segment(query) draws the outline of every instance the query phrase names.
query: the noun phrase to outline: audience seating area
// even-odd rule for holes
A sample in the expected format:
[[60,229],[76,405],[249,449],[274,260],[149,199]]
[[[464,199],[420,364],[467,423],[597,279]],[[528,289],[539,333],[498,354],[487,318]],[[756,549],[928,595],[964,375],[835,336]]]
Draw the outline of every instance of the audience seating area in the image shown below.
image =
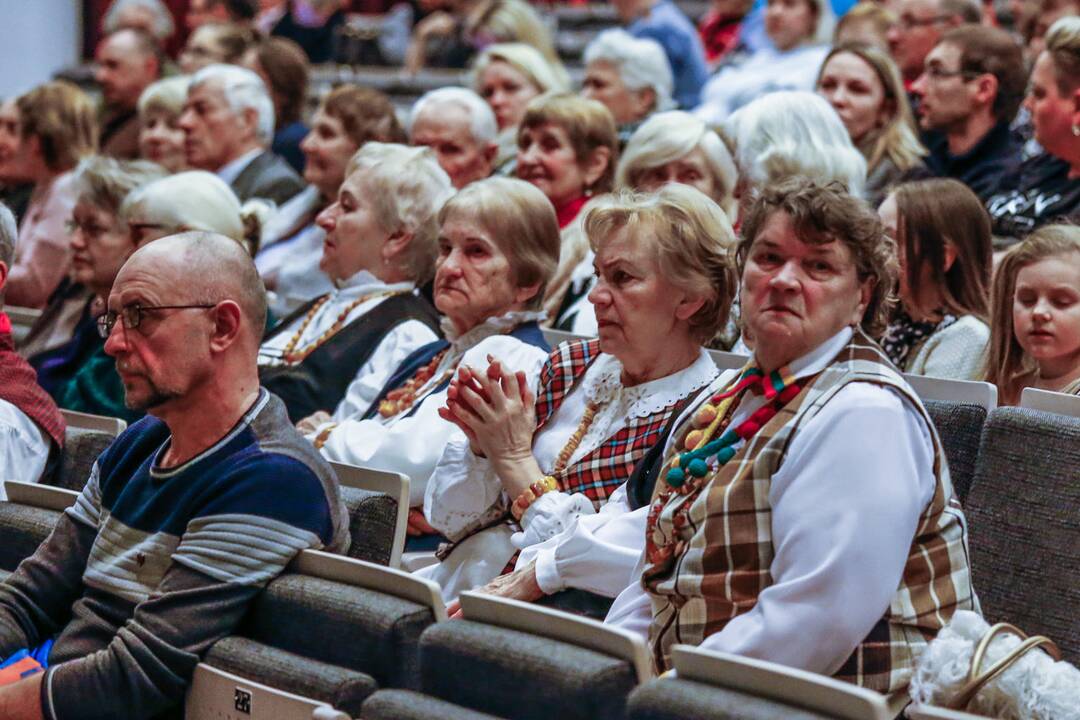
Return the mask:
[[[897,707],[852,686],[761,662],[681,648],[676,655],[676,677],[647,680],[647,652],[641,641],[593,621],[533,605],[466,592],[461,599],[463,619],[449,622],[436,585],[398,569],[406,524],[408,477],[336,465],[350,512],[353,558],[306,551],[264,591],[236,635],[219,640],[208,652],[188,701],[212,713],[250,701],[253,718],[325,718],[485,720],[628,718],[633,720],[805,718],[883,719],[896,716]],[[1080,501],[1075,469],[1080,465],[1080,417],[1031,408],[994,407],[996,398],[979,383],[917,382],[917,386],[940,433],[969,522],[973,571],[985,615],[991,623],[1006,618],[1030,632],[1050,635],[1072,663],[1080,660],[1080,629],[1068,610],[1080,604],[1080,575],[1072,557],[1080,543],[1080,530],[1070,521]],[[45,538],[60,514],[77,496],[70,489],[6,482],[8,500],[0,504],[0,580]],[[83,433],[99,441],[122,426],[70,413],[68,435]],[[921,708],[916,718],[961,718],[965,715]]]

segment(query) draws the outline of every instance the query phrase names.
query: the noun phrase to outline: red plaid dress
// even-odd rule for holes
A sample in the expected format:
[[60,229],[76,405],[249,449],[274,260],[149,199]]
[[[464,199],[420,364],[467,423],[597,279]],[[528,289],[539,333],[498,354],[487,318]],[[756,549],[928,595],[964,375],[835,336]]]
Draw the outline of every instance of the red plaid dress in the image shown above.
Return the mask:
[[[557,478],[561,491],[568,493],[582,493],[591,500],[595,508],[599,509],[617,488],[629,478],[636,463],[658,440],[677,403],[673,403],[657,413],[633,420],[575,463],[569,466]],[[599,342],[595,340],[564,343],[556,348],[542,368],[535,407],[537,419],[536,432],[540,432],[560,407],[564,399],[584,376],[587,370],[600,355]]]

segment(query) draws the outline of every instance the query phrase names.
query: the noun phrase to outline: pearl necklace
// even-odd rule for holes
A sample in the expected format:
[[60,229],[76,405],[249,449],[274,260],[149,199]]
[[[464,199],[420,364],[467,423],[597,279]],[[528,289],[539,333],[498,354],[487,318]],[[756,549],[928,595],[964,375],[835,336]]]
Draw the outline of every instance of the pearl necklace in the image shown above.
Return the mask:
[[330,299],[329,295],[324,296],[317,301],[308,312],[299,328],[283,349],[282,358],[287,364],[292,365],[300,363],[337,333],[343,326],[350,313],[363,303],[380,297],[400,294],[400,291],[383,291],[362,296],[349,304],[339,315],[333,324],[313,342],[298,351],[296,348],[305,331],[312,322],[319,311]]

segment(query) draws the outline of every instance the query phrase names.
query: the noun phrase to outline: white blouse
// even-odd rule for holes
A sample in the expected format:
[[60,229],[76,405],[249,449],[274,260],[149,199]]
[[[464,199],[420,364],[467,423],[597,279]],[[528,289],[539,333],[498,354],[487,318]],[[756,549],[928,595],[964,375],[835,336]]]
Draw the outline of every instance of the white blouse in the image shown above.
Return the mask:
[[[799,431],[771,482],[770,497],[774,557],[769,570],[774,582],[759,595],[756,605],[704,640],[701,647],[762,659],[826,675],[834,673],[880,619],[898,587],[916,527],[935,490],[933,443],[929,426],[909,400],[889,388],[862,382],[846,385]],[[645,524],[641,520],[637,563],[627,587],[619,594],[605,621],[647,637],[652,620],[651,598],[641,586]],[[797,378],[823,370],[852,335],[847,328],[790,366]],[[738,424],[764,403],[764,397],[747,394],[740,403],[731,422]],[[733,371],[726,372],[706,391],[711,394],[730,380]],[[692,409],[683,414],[683,421],[692,417]],[[679,430],[674,431],[669,442],[676,442]]]
[[[533,440],[533,454],[544,473],[551,473],[557,458],[579,425],[589,401],[600,406],[582,440],[566,464],[570,467],[634,420],[651,416],[698,390],[716,376],[717,369],[706,351],[702,349],[693,364],[669,376],[628,388],[621,384],[622,366],[614,356],[603,354],[593,363]],[[470,536],[441,563],[424,569],[421,574],[440,583],[446,600],[497,577],[516,550],[541,543],[571,528],[595,516],[592,503],[584,494],[557,492],[543,494],[522,516],[523,531],[511,534],[503,524]],[[512,499],[506,495],[488,460],[474,455],[466,441],[448,445],[429,484],[423,508],[429,523],[454,540],[502,516]],[[625,503],[625,491],[620,487],[608,502]],[[631,568],[638,555],[636,550],[630,562]],[[626,585],[622,581],[610,596]],[[599,513],[608,518],[605,505]]]
[[489,354],[496,358],[511,372],[523,371],[535,390],[540,369],[550,353],[504,333],[525,322],[542,319],[543,313],[515,312],[488,320],[459,337],[445,320],[442,329],[452,344],[431,379],[419,390],[413,414],[403,413],[390,418],[376,417],[363,419],[363,411],[342,420],[321,425],[308,436],[310,440],[331,429],[320,451],[327,460],[403,473],[410,478],[410,507],[423,505],[426,485],[444,448],[452,442],[468,442],[462,431],[438,415],[438,409],[445,407],[446,389],[435,391],[447,372],[462,363],[481,371],[487,368]]

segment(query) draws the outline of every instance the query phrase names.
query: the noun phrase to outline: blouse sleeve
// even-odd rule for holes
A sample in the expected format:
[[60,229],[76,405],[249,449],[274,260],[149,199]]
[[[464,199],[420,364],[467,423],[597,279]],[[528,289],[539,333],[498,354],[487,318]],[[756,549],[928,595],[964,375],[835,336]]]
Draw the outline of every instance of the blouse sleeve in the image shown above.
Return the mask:
[[770,492],[774,557],[769,569],[774,582],[761,593],[753,609],[733,619],[721,631],[706,638],[701,647],[762,659],[826,675],[836,671],[884,614],[897,590],[919,519],[934,493],[933,447],[927,426],[917,411],[892,390],[858,382],[841,390],[797,435],[782,466],[773,476]]
[[[410,507],[418,507],[424,504],[426,486],[445,448],[452,442],[467,442],[465,435],[454,425],[439,417],[438,409],[445,406],[445,390],[425,397],[414,414],[387,424],[371,419],[348,418],[337,425],[328,433],[321,452],[328,460],[404,473],[410,478]],[[547,356],[546,351],[507,335],[489,337],[466,352],[462,361],[474,367],[486,367],[489,353],[511,371],[524,371],[533,388],[540,368]],[[315,437],[324,432],[322,428],[315,431]]]
[[543,542],[523,549],[516,566],[519,570],[535,560],[537,584],[545,593],[550,594],[569,588],[578,588],[608,597],[614,597],[631,582],[634,568],[643,551],[647,506],[631,512],[627,498],[626,485],[622,485],[611,497],[598,513],[582,515],[563,532]]
[[71,250],[66,225],[71,216],[76,200],[72,176],[68,174],[56,179],[41,207],[25,220],[16,245],[21,249],[9,271],[5,289],[5,301],[11,305],[38,308],[44,306],[49,297],[59,284],[70,267]]

